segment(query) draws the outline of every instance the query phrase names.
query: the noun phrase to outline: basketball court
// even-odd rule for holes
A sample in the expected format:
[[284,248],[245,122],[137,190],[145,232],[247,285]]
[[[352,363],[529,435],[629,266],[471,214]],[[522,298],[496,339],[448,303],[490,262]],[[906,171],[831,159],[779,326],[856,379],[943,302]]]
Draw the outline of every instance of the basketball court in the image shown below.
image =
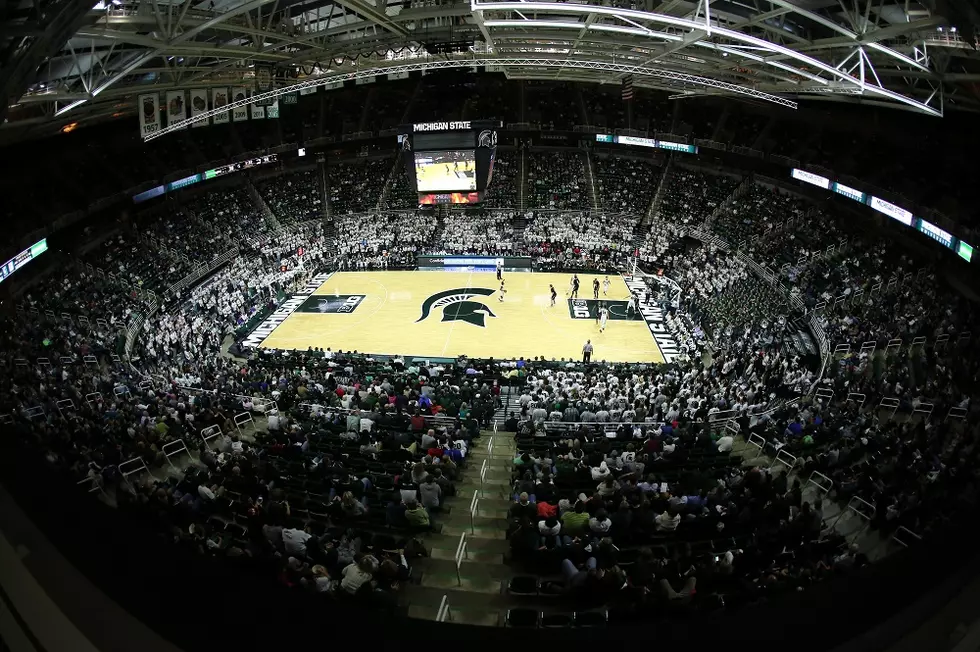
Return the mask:
[[[512,272],[504,273],[505,289],[504,302],[498,301],[500,284],[493,272],[441,271],[396,271],[392,272],[337,272],[328,278],[261,342],[260,347],[303,350],[313,347],[378,354],[395,354],[414,357],[455,357],[461,354],[476,358],[515,359],[519,357],[580,358],[584,342],[590,338],[594,346],[593,360],[620,362],[664,362],[664,358],[644,321],[636,314],[627,314],[626,303],[630,293],[623,279],[611,275],[608,296],[599,297],[611,314],[605,332],[600,333],[595,317],[597,308],[592,289],[593,275],[582,275],[578,301],[566,297],[571,274]],[[549,283],[554,285],[558,295],[555,306],[551,306]]]

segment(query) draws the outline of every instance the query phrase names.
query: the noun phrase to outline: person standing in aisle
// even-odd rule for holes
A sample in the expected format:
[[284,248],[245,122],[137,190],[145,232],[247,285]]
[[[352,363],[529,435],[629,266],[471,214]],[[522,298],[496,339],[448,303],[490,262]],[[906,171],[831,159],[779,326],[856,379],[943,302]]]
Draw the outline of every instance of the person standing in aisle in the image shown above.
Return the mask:
[[606,327],[608,318],[608,308],[602,307],[599,312],[600,317],[599,322],[600,320],[600,333],[604,331]]
[[599,295],[600,283],[598,279],[599,278],[594,278],[593,283],[594,299],[598,300],[599,299]]
[[587,340],[587,341],[583,347],[583,362],[588,364],[591,360],[591,358],[593,351],[593,345],[591,344],[591,340]]
[[551,303],[550,305],[553,307],[556,305],[556,301],[557,293],[553,285],[554,284],[549,284]]
[[604,278],[603,285],[603,295],[607,297],[610,286],[610,281],[608,275]]

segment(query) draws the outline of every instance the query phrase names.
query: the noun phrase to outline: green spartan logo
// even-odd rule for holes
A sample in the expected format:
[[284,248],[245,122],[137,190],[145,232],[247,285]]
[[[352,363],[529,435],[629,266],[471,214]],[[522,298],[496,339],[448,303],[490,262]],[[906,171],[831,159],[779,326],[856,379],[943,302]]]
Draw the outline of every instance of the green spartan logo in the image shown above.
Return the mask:
[[474,296],[491,296],[496,291],[486,288],[460,288],[444,291],[431,295],[422,303],[421,316],[415,322],[420,322],[428,318],[432,310],[436,308],[443,308],[442,322],[463,321],[484,328],[486,316],[497,317],[483,302],[471,301]]

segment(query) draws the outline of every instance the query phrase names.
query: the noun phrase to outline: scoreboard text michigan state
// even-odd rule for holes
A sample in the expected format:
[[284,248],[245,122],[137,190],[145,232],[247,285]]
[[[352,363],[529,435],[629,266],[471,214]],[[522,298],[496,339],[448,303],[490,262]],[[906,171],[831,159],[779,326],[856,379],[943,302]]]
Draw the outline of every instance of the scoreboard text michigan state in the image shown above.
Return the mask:
[[500,121],[435,121],[402,125],[398,131],[398,143],[400,147],[403,166],[410,182],[417,192],[420,206],[444,203],[472,204],[481,202],[491,179]]

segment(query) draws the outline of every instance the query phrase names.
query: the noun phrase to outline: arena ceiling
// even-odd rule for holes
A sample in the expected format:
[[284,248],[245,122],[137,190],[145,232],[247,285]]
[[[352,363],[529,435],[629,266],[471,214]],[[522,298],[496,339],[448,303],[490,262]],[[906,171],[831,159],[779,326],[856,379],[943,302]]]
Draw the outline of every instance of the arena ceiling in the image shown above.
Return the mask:
[[633,75],[634,85],[665,90],[673,97],[742,96],[792,107],[800,99],[869,103],[938,116],[951,109],[980,110],[980,65],[971,23],[978,23],[970,7],[940,0],[609,0],[602,3],[490,0],[99,0],[13,0],[0,5],[0,132],[39,135],[76,123],[134,114],[138,93],[239,84],[254,86],[255,62],[272,64],[289,79],[281,84],[317,85],[344,79],[429,69],[483,66],[517,79],[546,79],[618,84],[624,76]]

